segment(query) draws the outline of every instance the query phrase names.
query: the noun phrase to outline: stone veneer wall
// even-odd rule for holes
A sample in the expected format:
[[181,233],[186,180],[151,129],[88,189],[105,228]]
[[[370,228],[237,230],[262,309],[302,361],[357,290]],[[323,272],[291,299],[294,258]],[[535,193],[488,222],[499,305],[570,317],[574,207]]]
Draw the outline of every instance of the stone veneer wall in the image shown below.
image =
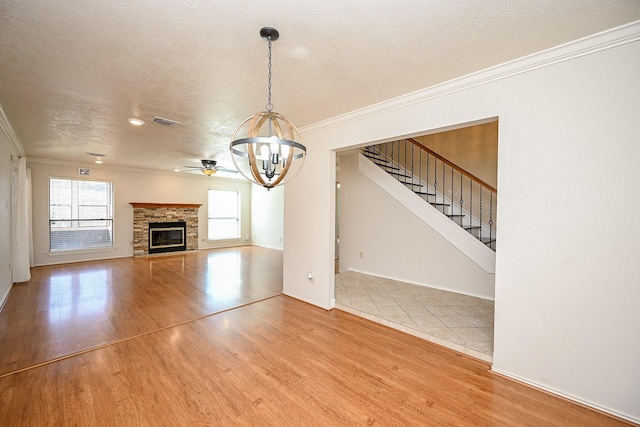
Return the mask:
[[134,256],[148,254],[149,222],[186,222],[186,250],[197,250],[198,230],[198,210],[200,205],[180,205],[164,204],[130,203],[134,206],[133,227],[133,252]]

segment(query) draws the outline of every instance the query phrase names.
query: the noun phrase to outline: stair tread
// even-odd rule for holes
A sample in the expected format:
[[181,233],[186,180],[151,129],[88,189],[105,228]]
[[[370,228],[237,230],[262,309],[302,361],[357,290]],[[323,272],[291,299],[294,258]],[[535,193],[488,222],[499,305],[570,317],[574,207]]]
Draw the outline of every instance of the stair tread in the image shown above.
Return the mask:
[[400,168],[392,166],[391,166],[384,164],[379,164],[374,162],[374,164],[375,164],[381,168],[387,170],[400,171]]
[[434,193],[424,192],[418,191],[414,191],[415,194],[421,195],[432,196],[436,196],[436,194]]
[[399,172],[387,171],[389,170],[385,171],[391,175],[396,176],[402,178],[411,178],[411,176]]
[[385,163],[390,163],[390,161],[377,155],[374,155],[366,153],[365,152],[364,156],[372,160],[376,160]]
[[416,187],[422,187],[425,185],[417,183],[413,183],[409,181],[407,181],[397,180],[401,183],[406,185],[410,185]]

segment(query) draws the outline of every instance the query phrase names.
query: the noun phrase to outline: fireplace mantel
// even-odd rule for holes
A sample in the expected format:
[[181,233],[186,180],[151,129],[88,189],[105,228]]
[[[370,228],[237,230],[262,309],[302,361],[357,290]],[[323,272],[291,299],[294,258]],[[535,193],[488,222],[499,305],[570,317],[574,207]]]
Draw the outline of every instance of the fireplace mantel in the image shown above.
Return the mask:
[[159,203],[137,202],[129,202],[135,208],[180,208],[184,209],[193,208],[199,208],[203,204],[187,204],[165,203]]

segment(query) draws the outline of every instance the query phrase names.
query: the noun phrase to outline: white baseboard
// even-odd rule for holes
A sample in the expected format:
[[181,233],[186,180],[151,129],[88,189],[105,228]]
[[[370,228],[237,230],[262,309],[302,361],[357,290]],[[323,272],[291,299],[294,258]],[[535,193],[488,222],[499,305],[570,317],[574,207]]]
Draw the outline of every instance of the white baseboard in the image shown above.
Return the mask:
[[285,292],[284,289],[282,294],[299,300],[323,309],[328,310],[326,311],[333,309],[334,307],[324,305],[320,304],[316,301],[312,301],[310,300],[295,294],[289,292]]
[[1,312],[8,298],[10,292],[12,288],[13,284],[11,284],[4,295],[0,298],[0,312]]
[[609,408],[607,408],[593,402],[588,401],[578,397],[541,384],[523,377],[518,376],[502,370],[496,369],[492,366],[491,371],[507,378],[512,379],[525,384],[563,398],[597,410],[636,424],[640,424],[640,419],[627,414],[621,413]]

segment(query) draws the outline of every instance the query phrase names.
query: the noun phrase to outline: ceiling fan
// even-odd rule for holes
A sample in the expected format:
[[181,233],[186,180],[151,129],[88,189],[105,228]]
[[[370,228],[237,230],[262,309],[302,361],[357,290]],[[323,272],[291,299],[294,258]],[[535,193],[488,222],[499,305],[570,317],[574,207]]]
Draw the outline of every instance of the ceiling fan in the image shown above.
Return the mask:
[[186,168],[198,170],[202,171],[203,174],[210,176],[214,174],[219,171],[231,173],[237,173],[236,170],[226,168],[218,165],[216,160],[211,160],[201,159],[201,166],[183,166]]

